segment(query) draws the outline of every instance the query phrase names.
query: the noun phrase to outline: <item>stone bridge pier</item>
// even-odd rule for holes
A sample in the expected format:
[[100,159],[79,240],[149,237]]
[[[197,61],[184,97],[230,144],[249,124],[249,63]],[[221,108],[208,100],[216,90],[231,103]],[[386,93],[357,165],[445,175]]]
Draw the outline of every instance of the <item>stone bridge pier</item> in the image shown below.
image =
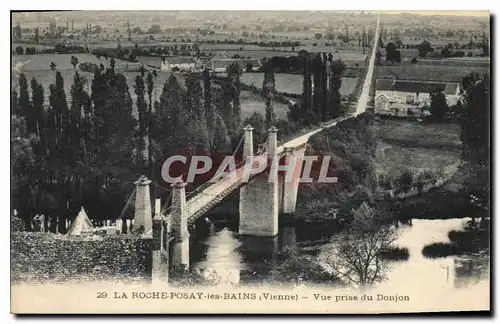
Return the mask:
[[172,183],[171,221],[172,225],[173,242],[170,244],[173,244],[171,258],[172,266],[180,266],[182,265],[189,268],[190,264],[189,257],[189,238],[188,219],[189,215],[187,214],[186,201],[185,187],[187,184],[182,182]]
[[[270,236],[274,236],[278,234],[278,220],[280,211],[288,213],[294,213],[301,166],[300,154],[297,155],[290,151],[290,156],[285,157],[285,162],[295,161],[298,163],[296,167],[292,167],[293,177],[288,183],[278,172],[272,172],[275,166],[279,172],[278,165],[277,144],[277,134],[278,130],[274,127],[269,128],[267,151],[268,156],[267,160],[268,166],[265,171],[257,175],[245,186],[240,189],[240,203],[239,207],[240,217],[240,222],[239,233],[243,235]],[[245,158],[253,155],[253,144],[252,133],[253,129],[250,125],[245,128],[245,136],[243,152]]]
[[297,197],[299,186],[299,182],[301,175],[305,151],[305,147],[299,149],[285,148],[285,154],[283,158],[283,164],[287,166],[287,173],[281,173],[279,177],[279,212],[286,215],[295,213],[296,207]]

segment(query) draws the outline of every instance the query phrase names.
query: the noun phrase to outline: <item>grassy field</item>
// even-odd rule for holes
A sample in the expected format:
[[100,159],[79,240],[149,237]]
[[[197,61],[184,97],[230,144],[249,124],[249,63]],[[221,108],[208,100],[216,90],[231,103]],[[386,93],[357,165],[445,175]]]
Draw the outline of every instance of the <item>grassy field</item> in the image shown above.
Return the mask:
[[[284,92],[298,94],[302,93],[303,80],[303,76],[299,74],[287,74],[275,73],[276,90],[279,92]],[[260,88],[262,87],[264,74],[262,73],[244,73],[241,78],[241,81],[245,84],[249,85],[253,85]],[[340,91],[342,95],[348,95],[354,92],[356,84],[358,78],[346,78],[348,77],[342,79],[342,83]]]
[[378,174],[384,174],[396,178],[400,175],[407,169],[415,173],[426,170],[435,171],[442,170],[446,172],[447,168],[460,160],[460,150],[449,150],[425,148],[409,148],[379,140],[376,153],[376,169]]
[[378,174],[384,174],[395,178],[402,174],[406,168],[415,173],[419,171],[428,170],[435,171],[442,170],[446,173],[450,166],[459,161],[461,153],[460,148],[461,143],[459,138],[460,130],[459,126],[451,124],[428,124],[424,125],[410,122],[389,120],[374,122],[373,129],[378,141],[376,156],[376,169]]
[[[242,122],[248,117],[249,117],[255,112],[259,113],[263,116],[265,116],[265,102],[260,96],[253,93],[249,91],[241,91],[240,95],[241,109],[241,118]],[[287,113],[289,109],[287,105],[274,101],[273,106],[275,115],[277,119],[287,119]]]
[[376,66],[376,78],[386,78],[390,76],[394,76],[398,79],[411,79],[416,80],[439,81],[461,82],[463,77],[470,72],[477,72],[481,74],[488,73],[489,75],[489,68],[479,67],[457,66],[427,65],[416,64],[414,65],[404,65],[382,66]]
[[374,123],[373,128],[375,135],[379,138],[389,140],[411,143],[412,146],[429,147],[451,147],[460,148],[461,144],[460,137],[460,126],[456,124],[443,124],[433,123],[427,124],[398,120],[382,120]]

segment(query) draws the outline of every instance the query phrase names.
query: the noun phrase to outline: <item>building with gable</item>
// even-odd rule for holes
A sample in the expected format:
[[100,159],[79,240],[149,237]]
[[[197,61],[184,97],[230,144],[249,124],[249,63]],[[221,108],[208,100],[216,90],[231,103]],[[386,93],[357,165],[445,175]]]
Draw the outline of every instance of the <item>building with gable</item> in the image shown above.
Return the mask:
[[460,83],[456,82],[442,82],[426,81],[404,80],[398,80],[394,79],[377,79],[375,86],[375,106],[374,113],[382,115],[405,116],[416,115],[420,115],[422,107],[430,105],[430,94],[437,91],[444,92],[448,106],[455,106],[461,99],[462,87]]

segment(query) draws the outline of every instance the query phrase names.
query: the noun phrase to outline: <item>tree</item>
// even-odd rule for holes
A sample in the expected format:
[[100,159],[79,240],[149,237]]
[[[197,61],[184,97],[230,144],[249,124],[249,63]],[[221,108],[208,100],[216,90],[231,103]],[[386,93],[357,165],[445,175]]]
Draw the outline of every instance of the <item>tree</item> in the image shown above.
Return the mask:
[[484,163],[488,160],[488,152],[490,144],[490,94],[489,79],[488,75],[481,76],[476,73],[472,72],[463,78],[462,83],[465,89],[463,109],[460,115],[461,133],[461,139],[464,144],[465,150],[469,153],[466,155],[474,156]]
[[376,53],[375,64],[376,66],[380,66],[381,64],[382,55],[380,50],[381,49],[377,48]]
[[148,161],[149,175],[150,179],[153,179],[153,162],[152,149],[153,151],[152,142],[152,138],[150,133],[151,131],[151,122],[153,106],[153,100],[152,96],[154,88],[154,81],[155,77],[154,77],[153,73],[149,72],[147,76],[147,90],[149,101],[148,111],[146,118],[147,129],[146,129],[148,141]]
[[147,33],[150,34],[158,34],[162,32],[161,27],[158,25],[154,24],[148,29]]
[[238,133],[240,129],[241,125],[241,105],[240,101],[241,83],[240,78],[243,72],[242,68],[237,62],[233,62],[227,69],[227,76],[230,81],[233,85],[234,92],[233,95],[233,119],[232,126],[233,132]]
[[393,52],[397,50],[397,46],[392,42],[390,42],[386,44],[385,48],[387,53]]
[[391,42],[386,45],[386,61],[396,62],[400,63],[401,61],[401,54],[397,47],[394,43]]
[[313,80],[314,87],[313,88],[313,110],[319,118],[323,118],[324,114],[323,112],[324,102],[323,93],[324,89],[323,82],[323,75],[326,71],[325,63],[323,62],[322,57],[320,53],[316,53],[316,54],[312,60]]
[[384,279],[387,268],[387,264],[381,259],[380,253],[386,249],[396,240],[397,236],[394,228],[388,223],[387,218],[383,211],[376,211],[371,208],[364,202],[354,213],[354,216],[351,224],[347,231],[341,233],[334,243],[332,251],[325,259],[325,261],[337,277],[349,284],[353,284],[357,286],[367,286]]
[[16,113],[19,117],[19,109],[18,96],[16,91],[12,89],[11,94],[11,115],[15,115]]
[[410,170],[405,170],[401,175],[398,180],[399,189],[400,189],[404,192],[408,192],[411,188],[412,185],[414,181],[413,176]]
[[317,33],[314,35],[315,39],[319,40],[320,39],[323,37],[321,33]]
[[76,71],[76,67],[78,64],[78,58],[75,56],[71,56],[70,61]]
[[19,55],[20,55],[24,54],[24,50],[22,46],[17,46],[15,49],[15,53]]
[[332,118],[336,117],[340,114],[341,98],[340,90],[342,82],[342,73],[345,71],[346,67],[344,62],[340,60],[334,60],[331,65],[330,90],[330,100],[329,104],[328,117]]
[[29,115],[30,111],[30,104],[28,86],[28,82],[23,72],[19,76],[19,98],[18,102],[19,112],[19,116],[23,117],[27,117]]
[[429,110],[432,116],[438,121],[443,121],[446,114],[449,110],[448,104],[447,103],[445,94],[441,91],[438,90],[433,92],[430,95],[431,101],[430,105]]
[[251,116],[246,118],[243,123],[245,126],[250,125],[254,128],[253,132],[253,136],[254,150],[256,153],[259,148],[259,144],[264,142],[267,137],[267,133],[269,128],[267,123],[265,119],[260,113],[254,112]]
[[452,52],[451,51],[449,47],[447,46],[445,47],[441,50],[441,56],[444,58],[446,58],[450,56]]
[[415,58],[412,58],[411,60],[411,64],[417,64],[418,62],[419,61]]
[[148,106],[145,100],[145,90],[144,79],[140,76],[136,76],[135,82],[134,91],[137,97],[136,99],[136,103],[138,114],[138,120],[139,126],[137,136],[137,148],[138,148],[136,160],[139,162],[140,169],[144,169],[144,155],[149,156],[146,151],[146,146],[145,142],[147,138],[147,114]]
[[275,118],[273,107],[273,103],[272,103],[274,95],[275,89],[275,83],[274,70],[272,65],[269,60],[264,63],[264,76],[262,89],[262,93],[266,103],[265,115],[266,125],[268,129],[273,125]]
[[302,103],[302,109],[305,111],[312,111],[312,84],[311,79],[312,71],[310,63],[309,54],[306,52],[298,54],[302,57],[303,75],[303,80]]
[[18,210],[19,214],[26,224],[30,223],[33,210],[33,187],[34,179],[32,178],[33,172],[36,168],[36,163],[35,148],[38,144],[38,138],[33,134],[26,133],[26,127],[24,118],[13,114],[12,119],[11,155],[12,179],[12,206]]
[[427,41],[423,41],[418,47],[419,57],[426,57],[428,53],[433,51],[433,50],[430,43]]
[[55,84],[51,84],[49,88],[50,90],[49,102],[51,107],[54,111],[56,124],[55,127],[57,132],[61,132],[64,124],[68,118],[69,110],[64,87],[64,80],[60,71],[56,71],[56,77]]
[[36,79],[34,77],[31,82],[32,94],[32,108],[30,112],[26,117],[27,125],[27,129],[28,133],[32,133],[36,134],[39,138],[43,137],[42,132],[44,128],[44,98],[44,90],[42,85],[37,83]]

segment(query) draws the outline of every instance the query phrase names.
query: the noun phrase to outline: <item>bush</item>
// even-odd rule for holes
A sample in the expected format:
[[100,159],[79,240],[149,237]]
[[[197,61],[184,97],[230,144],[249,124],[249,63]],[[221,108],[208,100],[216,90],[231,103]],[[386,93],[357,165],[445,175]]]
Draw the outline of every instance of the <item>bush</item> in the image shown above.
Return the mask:
[[311,257],[304,255],[300,255],[296,249],[285,248],[280,252],[278,256],[281,262],[271,273],[270,280],[276,283],[284,283],[288,284],[298,282],[304,282],[321,283],[321,284],[338,282],[338,278],[335,276],[325,271],[324,268]]
[[419,61],[415,58],[412,58],[411,61],[412,64],[417,64],[418,62]]
[[408,192],[411,188],[411,186],[413,183],[413,176],[410,170],[405,170],[401,175],[398,181],[399,185],[400,185],[400,189],[404,191],[404,192]]
[[11,216],[11,230],[12,232],[16,232],[23,231],[24,229],[24,225],[22,219],[16,216]]
[[429,245],[427,245],[423,248],[422,253],[425,257],[432,258],[446,257],[449,256],[457,254],[457,250],[456,246],[450,243],[433,243]]
[[487,230],[473,230],[457,231],[453,230],[448,233],[448,237],[452,243],[435,243],[425,246],[422,252],[424,256],[432,258],[443,257],[468,253],[476,253],[482,250],[489,248],[489,236]]
[[169,280],[174,286],[187,287],[205,286],[212,285],[216,285],[220,283],[220,276],[216,275],[215,273],[211,273],[209,276],[205,277],[200,273],[194,270],[190,270],[183,266],[176,266],[172,268],[169,274]]
[[79,66],[80,70],[86,72],[95,73],[99,68],[96,64],[88,62],[83,62],[79,64]]
[[20,55],[24,54],[24,50],[22,46],[17,46],[15,49],[15,53],[19,55]]
[[489,246],[489,235],[488,230],[482,229],[468,229],[470,230],[458,231],[453,230],[448,233],[448,237],[451,242],[463,253],[468,252],[477,252],[483,249],[487,249]]
[[407,248],[395,247],[388,247],[388,248],[382,251],[380,251],[379,256],[384,259],[389,260],[407,260],[409,257],[409,252]]
[[302,128],[301,126],[287,120],[281,119],[280,119],[276,121],[275,126],[278,130],[278,140],[282,140],[286,139],[291,135],[293,135],[297,133]]

